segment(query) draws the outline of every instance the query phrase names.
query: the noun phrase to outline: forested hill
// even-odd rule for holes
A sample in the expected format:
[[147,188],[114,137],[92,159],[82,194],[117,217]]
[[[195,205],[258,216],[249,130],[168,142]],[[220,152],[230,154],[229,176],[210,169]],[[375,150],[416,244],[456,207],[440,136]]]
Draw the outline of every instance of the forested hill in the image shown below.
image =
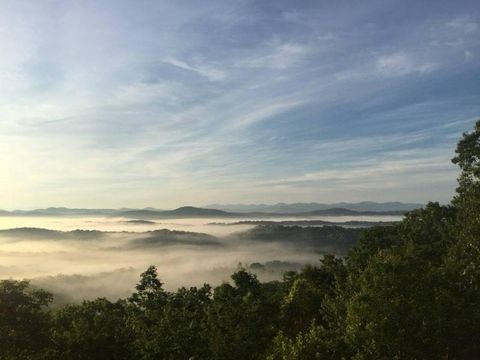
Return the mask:
[[402,223],[367,229],[357,244],[345,259],[327,255],[315,266],[309,266],[297,272],[286,272],[282,281],[262,283],[244,268],[232,274],[231,281],[212,288],[208,285],[170,292],[165,290],[155,267],[147,268],[130,297],[112,303],[103,298],[57,309],[50,308],[51,294],[31,287],[24,281],[3,280],[0,284],[0,359],[204,359],[221,360],[398,359],[480,359],[480,210],[480,120],[471,133],[464,134],[457,147],[453,161],[460,169],[457,192],[450,205],[444,206],[434,203],[408,213]]
[[296,248],[309,248],[313,250],[330,253],[338,255],[346,255],[351,248],[357,243],[360,237],[362,229],[356,228],[346,228],[338,226],[307,227],[295,226],[285,226],[272,224],[266,225],[258,225],[247,231],[235,234],[231,237],[235,240],[238,239],[261,242],[277,242],[283,244],[288,244]]

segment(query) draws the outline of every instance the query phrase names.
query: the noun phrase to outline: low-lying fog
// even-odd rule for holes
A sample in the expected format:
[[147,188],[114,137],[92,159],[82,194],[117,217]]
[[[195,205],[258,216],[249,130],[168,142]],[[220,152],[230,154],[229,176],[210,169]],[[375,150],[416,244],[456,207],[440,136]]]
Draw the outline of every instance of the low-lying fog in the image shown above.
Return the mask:
[[[291,238],[297,234],[286,234],[291,237],[286,241],[275,238],[284,236],[268,231],[268,236],[261,235],[268,240],[249,239],[255,225],[249,224],[224,226],[212,223],[225,223],[230,224],[248,219],[195,218],[152,221],[133,221],[125,218],[17,217],[0,217],[0,278],[31,279],[33,284],[48,289],[56,294],[58,303],[102,296],[112,299],[129,296],[141,274],[149,265],[156,265],[161,279],[170,291],[182,286],[200,285],[206,282],[215,285],[228,280],[231,273],[241,264],[248,267],[252,263],[267,264],[265,268],[256,269],[260,279],[269,280],[281,277],[282,271],[309,263],[317,263],[323,252],[306,244],[310,242],[296,243]],[[352,217],[321,217],[307,219],[339,222],[352,221],[399,221],[401,216],[356,216]],[[305,220],[300,218],[286,218],[276,219],[268,218],[269,221],[290,221]],[[159,229],[178,230],[173,232]]]

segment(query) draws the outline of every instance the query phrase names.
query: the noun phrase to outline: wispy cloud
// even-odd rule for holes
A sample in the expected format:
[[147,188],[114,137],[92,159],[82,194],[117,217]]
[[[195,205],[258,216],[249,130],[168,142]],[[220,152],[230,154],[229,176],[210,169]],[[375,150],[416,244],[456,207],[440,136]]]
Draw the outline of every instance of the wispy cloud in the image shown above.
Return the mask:
[[299,100],[279,99],[275,99],[273,103],[263,103],[259,108],[247,109],[246,113],[240,115],[235,118],[230,119],[231,128],[235,129],[252,125],[265,120],[271,119],[276,116],[283,113],[291,111],[296,108],[307,103],[307,100]]
[[466,34],[473,34],[477,32],[479,28],[479,24],[471,19],[470,17],[464,16],[466,17],[461,17],[455,18],[448,22],[447,25],[452,28],[455,29],[463,31]]
[[262,44],[261,49],[255,56],[249,57],[238,62],[237,65],[242,67],[263,68],[267,68],[277,70],[283,70],[300,64],[304,57],[312,53],[314,50],[307,45],[289,42],[281,42],[277,40],[264,44]]
[[392,76],[397,76],[408,75],[413,73],[417,73],[421,74],[428,73],[435,70],[438,66],[437,64],[430,62],[419,62],[415,61],[412,57],[403,52],[393,53],[394,54],[380,56],[377,60],[376,65],[377,70],[381,75],[389,77]]
[[184,61],[179,60],[174,58],[166,58],[164,62],[184,70],[191,71],[200,75],[206,78],[211,81],[218,81],[223,79],[227,76],[224,71],[215,68],[204,66],[193,66]]
[[414,6],[407,20],[394,4],[379,5],[369,0],[354,8],[332,3],[228,2],[209,0],[199,5],[193,2],[110,2],[54,3],[47,1],[24,3],[0,2],[0,153],[0,183],[2,190],[0,208],[59,205],[76,206],[144,206],[171,207],[185,203],[307,201],[324,201],[377,199],[448,200],[455,186],[455,168],[448,162],[457,138],[480,114],[478,99],[479,10],[474,5],[433,3],[429,6]]

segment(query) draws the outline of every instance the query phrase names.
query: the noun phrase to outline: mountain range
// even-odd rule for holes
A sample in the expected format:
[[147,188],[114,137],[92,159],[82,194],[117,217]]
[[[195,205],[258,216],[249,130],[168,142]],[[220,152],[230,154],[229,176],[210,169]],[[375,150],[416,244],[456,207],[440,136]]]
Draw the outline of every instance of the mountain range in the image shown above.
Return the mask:
[[362,203],[342,203],[326,205],[313,203],[307,204],[300,203],[296,204],[256,205],[241,205],[244,207],[239,209],[234,206],[222,205],[221,209],[215,208],[205,208],[186,206],[171,210],[160,210],[151,208],[139,209],[73,209],[62,207],[52,207],[44,209],[28,210],[18,210],[10,211],[0,210],[0,216],[97,216],[120,217],[135,219],[190,218],[226,218],[230,217],[245,218],[253,218],[299,216],[303,217],[324,216],[389,215],[401,215],[411,210],[422,206],[418,204],[390,203],[375,203],[366,202]]
[[231,212],[215,209],[210,209],[191,207],[182,207],[177,209],[167,211],[145,210],[131,210],[118,214],[120,216],[132,219],[154,219],[177,218],[259,218],[292,217],[299,217],[334,216],[362,216],[402,215],[406,212],[399,210],[387,211],[358,211],[342,208],[335,208],[303,212],[288,213],[260,212]]
[[313,203],[293,203],[289,204],[285,203],[280,203],[268,205],[266,204],[213,204],[205,206],[206,208],[215,209],[232,212],[263,212],[286,213],[307,212],[319,210],[325,210],[335,208],[341,208],[356,211],[410,211],[424,206],[424,204],[416,203],[388,202],[384,202],[380,203],[376,202],[365,201],[363,202],[351,203],[347,202],[329,203],[331,204],[311,202]]

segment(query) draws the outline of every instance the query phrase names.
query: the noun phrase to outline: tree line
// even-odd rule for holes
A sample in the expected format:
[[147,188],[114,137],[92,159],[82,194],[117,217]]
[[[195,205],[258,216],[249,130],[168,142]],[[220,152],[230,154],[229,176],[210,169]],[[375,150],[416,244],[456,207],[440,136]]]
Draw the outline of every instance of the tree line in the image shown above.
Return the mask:
[[27,281],[4,280],[0,282],[0,359],[213,359],[222,360],[384,359],[480,359],[480,221],[480,120],[472,131],[464,134],[458,144],[453,162],[460,167],[457,191],[450,205],[444,206],[434,202],[407,214],[402,222],[396,225],[366,229],[358,242],[343,259],[326,254],[316,266],[308,266],[297,272],[286,272],[282,280],[262,283],[250,272],[241,268],[233,274],[231,283],[224,283],[214,288],[206,284],[201,287],[181,288],[173,292],[166,292],[154,266],[150,267],[142,274],[134,292],[129,298],[113,302],[102,298],[51,310],[52,294],[30,287]]

